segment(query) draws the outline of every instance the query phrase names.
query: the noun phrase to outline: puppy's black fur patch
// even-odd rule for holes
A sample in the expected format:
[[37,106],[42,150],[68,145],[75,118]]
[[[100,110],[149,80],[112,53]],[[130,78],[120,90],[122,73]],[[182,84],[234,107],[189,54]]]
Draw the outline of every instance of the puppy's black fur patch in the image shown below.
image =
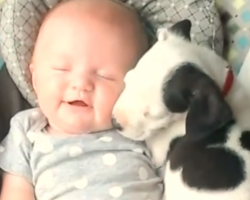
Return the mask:
[[[189,187],[198,189],[211,190],[221,190],[232,189],[238,186],[245,178],[245,174],[244,169],[245,165],[244,160],[239,157],[236,153],[231,150],[224,147],[228,137],[231,128],[235,123],[233,114],[231,109],[223,97],[220,90],[214,81],[210,77],[200,70],[193,63],[185,63],[177,69],[163,87],[163,100],[167,109],[174,113],[180,113],[187,112],[186,123],[186,133],[183,137],[178,139],[178,143],[174,138],[168,157],[171,170],[175,171],[182,168],[182,176],[183,180]],[[243,144],[249,148],[249,145]]]
[[163,101],[169,111],[175,113],[180,113],[187,112],[186,125],[186,133],[190,139],[198,140],[202,138],[206,137],[215,131],[219,129],[229,122],[233,119],[233,114],[231,109],[221,94],[220,90],[216,84],[210,77],[200,70],[192,63],[185,63],[177,69],[173,74],[169,80],[164,84],[163,89]]
[[243,160],[234,152],[230,150],[223,147],[223,146],[227,139],[227,137],[230,132],[230,128],[235,124],[233,120],[227,124],[223,127],[217,130],[211,135],[205,139],[198,141],[192,142],[184,136],[176,142],[169,153],[168,158],[170,165],[171,170],[176,171],[174,170],[182,169],[182,176],[183,180],[189,187],[198,189],[213,190],[223,190],[232,189],[236,187],[245,179],[245,175],[244,168],[245,164]]
[[244,148],[246,150],[250,151],[250,131],[243,131],[241,137],[240,136],[240,141],[242,148]]
[[190,20],[186,19],[181,21],[180,21],[174,24],[170,29],[170,31],[171,31],[181,36],[185,39],[189,41],[191,41],[191,37],[190,34],[192,25]]

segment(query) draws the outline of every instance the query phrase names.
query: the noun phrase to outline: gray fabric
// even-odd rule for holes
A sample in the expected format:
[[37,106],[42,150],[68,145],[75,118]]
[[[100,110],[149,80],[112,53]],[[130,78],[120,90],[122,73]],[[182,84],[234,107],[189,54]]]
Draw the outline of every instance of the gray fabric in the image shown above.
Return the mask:
[[[0,95],[1,99],[0,110],[0,141],[4,140],[3,139],[7,134],[9,130],[10,124],[10,119],[18,112],[22,110],[24,110],[31,107],[28,102],[24,99],[14,83],[9,75],[9,74],[5,66],[5,65],[1,68],[0,73]],[[2,186],[2,180],[0,174],[0,190]]]
[[22,96],[14,83],[10,77],[8,71],[7,71],[5,66],[3,66],[3,67],[0,71],[0,95],[1,99],[0,110],[0,141],[4,138],[8,131],[11,117],[20,111],[31,107],[28,103]]
[[[0,31],[2,35],[1,45],[5,62],[6,61],[8,70],[15,83],[25,98],[34,106],[36,106],[36,97],[31,85],[30,76],[28,66],[30,62],[33,49],[38,31],[44,15],[56,4],[63,0],[4,0],[6,1],[3,8]],[[221,54],[223,47],[223,36],[220,22],[220,18],[217,12],[214,4],[214,0],[119,0],[136,9],[140,14],[147,27],[151,27],[153,33],[159,28],[163,26],[167,27],[180,20],[187,18],[191,20],[193,25],[192,30],[192,38],[196,43],[207,45],[214,49],[217,53]]]
[[136,142],[123,137],[115,130],[110,130],[88,134],[84,134],[75,136],[69,135],[56,135],[50,134],[44,129],[47,125],[46,119],[39,109],[32,109],[20,112],[11,119],[11,125],[10,132],[4,140],[0,147],[0,166],[4,171],[21,176],[34,185],[35,192],[37,200],[94,200],[108,200],[112,199],[127,200],[161,200],[163,194],[162,179],[157,176],[149,154],[143,142]]

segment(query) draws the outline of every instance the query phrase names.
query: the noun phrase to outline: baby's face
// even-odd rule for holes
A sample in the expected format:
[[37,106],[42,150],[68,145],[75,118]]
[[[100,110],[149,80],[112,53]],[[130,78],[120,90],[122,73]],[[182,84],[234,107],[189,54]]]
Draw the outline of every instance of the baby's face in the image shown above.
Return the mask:
[[123,79],[127,71],[135,66],[142,52],[141,48],[137,48],[138,44],[131,34],[125,33],[123,28],[111,24],[103,20],[92,18],[83,19],[77,16],[71,16],[74,20],[66,16],[62,15],[59,17],[55,17],[48,20],[46,25],[42,29],[38,39],[34,57],[34,61],[31,66],[33,79],[33,83],[37,96],[39,105],[47,118],[52,130],[67,133],[72,133],[76,134],[110,128],[111,115],[114,104],[124,87]]

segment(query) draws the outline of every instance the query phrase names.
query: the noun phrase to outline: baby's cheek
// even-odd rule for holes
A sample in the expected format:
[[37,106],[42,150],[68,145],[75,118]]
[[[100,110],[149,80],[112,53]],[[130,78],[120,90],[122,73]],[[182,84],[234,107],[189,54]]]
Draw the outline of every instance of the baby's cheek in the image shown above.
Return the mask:
[[98,94],[95,95],[95,106],[100,114],[106,117],[110,117],[111,118],[113,108],[119,96],[122,91],[121,87],[119,90],[117,88],[115,89],[111,87],[102,87],[104,88],[100,88],[98,92],[96,91]]
[[125,88],[125,86],[124,82],[119,82],[121,83],[117,83],[117,85],[114,91],[112,91],[112,95],[113,93],[112,97],[111,95],[112,101],[113,106],[117,100],[120,96],[124,90]]
[[65,89],[65,84],[62,78],[54,76],[43,76],[43,77],[38,79],[36,83],[37,91],[37,95],[44,99],[45,98],[49,99],[51,101],[58,100],[58,98],[62,97],[62,95]]

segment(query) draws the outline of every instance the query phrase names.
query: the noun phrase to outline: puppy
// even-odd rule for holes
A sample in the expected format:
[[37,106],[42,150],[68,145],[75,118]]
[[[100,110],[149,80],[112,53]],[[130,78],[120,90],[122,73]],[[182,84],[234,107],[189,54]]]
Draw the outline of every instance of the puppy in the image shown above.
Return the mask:
[[228,63],[211,50],[203,46],[196,45],[190,41],[191,22],[187,19],[175,24],[169,29],[160,30],[156,44],[141,58],[136,67],[127,74],[125,78],[126,88],[119,98],[113,110],[113,125],[126,137],[136,140],[145,140],[157,165],[162,165],[166,160],[165,183],[165,200],[250,200],[250,100],[237,78],[228,67]]

